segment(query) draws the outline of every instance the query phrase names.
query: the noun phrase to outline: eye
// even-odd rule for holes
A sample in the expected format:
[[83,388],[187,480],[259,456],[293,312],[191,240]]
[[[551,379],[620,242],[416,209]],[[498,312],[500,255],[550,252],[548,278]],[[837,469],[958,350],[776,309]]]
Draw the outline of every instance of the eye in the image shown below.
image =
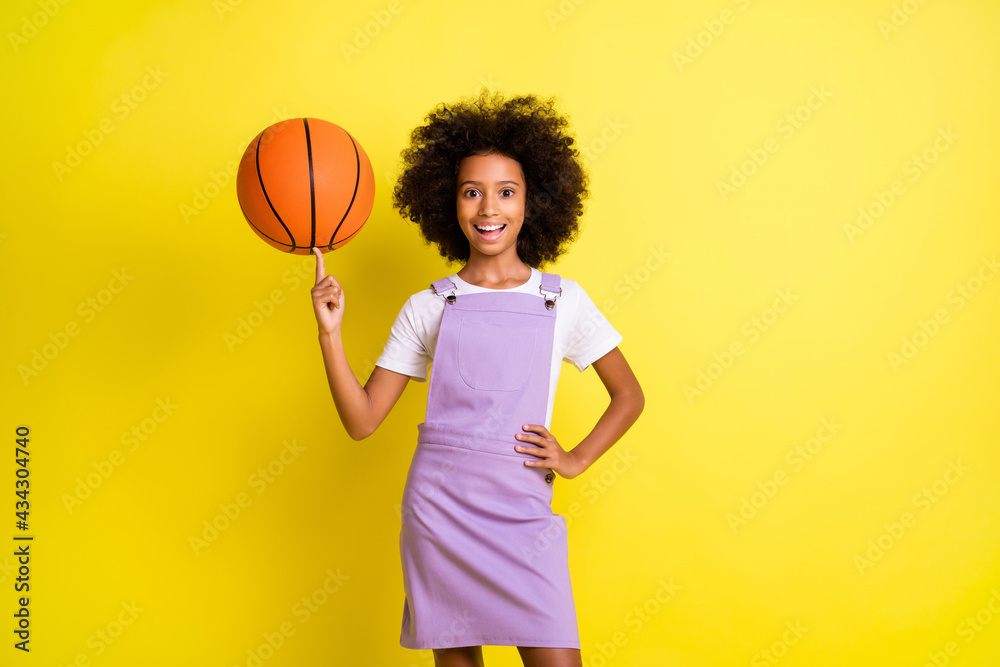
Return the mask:
[[474,188],[469,188],[465,190],[463,194],[467,197],[474,197],[479,195],[479,191]]
[[515,193],[514,193],[513,189],[509,188],[505,188],[501,191],[501,195],[505,197],[509,197],[514,196]]

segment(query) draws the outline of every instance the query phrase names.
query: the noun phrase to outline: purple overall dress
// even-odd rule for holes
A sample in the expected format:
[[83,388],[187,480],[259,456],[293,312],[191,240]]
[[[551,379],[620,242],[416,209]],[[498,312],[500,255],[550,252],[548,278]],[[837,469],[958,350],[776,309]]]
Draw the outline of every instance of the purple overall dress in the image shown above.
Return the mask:
[[568,567],[565,519],[551,511],[553,471],[524,465],[524,461],[535,457],[514,451],[524,424],[546,424],[559,275],[542,274],[541,295],[504,291],[455,295],[455,284],[447,277],[432,284],[435,293],[446,300],[431,372],[425,423],[418,426],[418,442],[403,491],[400,545],[405,597],[400,644],[407,648],[421,649],[484,645],[579,648],[578,629]]

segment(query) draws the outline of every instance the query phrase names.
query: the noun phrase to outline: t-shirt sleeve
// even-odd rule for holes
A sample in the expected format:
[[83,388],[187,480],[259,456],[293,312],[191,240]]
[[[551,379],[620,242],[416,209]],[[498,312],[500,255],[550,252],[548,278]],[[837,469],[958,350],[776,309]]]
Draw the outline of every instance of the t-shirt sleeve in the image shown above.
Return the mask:
[[409,376],[417,381],[426,381],[428,374],[428,366],[431,358],[420,335],[423,329],[418,308],[414,305],[414,297],[410,297],[401,309],[393,325],[382,353],[375,365]]
[[622,336],[603,315],[583,289],[578,286],[574,311],[574,320],[563,358],[574,365],[582,372],[591,364],[618,346],[623,340]]

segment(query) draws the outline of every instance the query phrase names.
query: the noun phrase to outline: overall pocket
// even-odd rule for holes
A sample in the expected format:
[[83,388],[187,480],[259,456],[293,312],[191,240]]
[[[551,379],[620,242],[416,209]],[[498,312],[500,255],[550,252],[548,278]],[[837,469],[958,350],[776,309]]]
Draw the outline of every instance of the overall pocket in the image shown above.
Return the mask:
[[458,360],[459,373],[468,386],[476,390],[511,391],[518,390],[527,382],[535,356],[536,327],[507,326],[462,319],[459,333]]

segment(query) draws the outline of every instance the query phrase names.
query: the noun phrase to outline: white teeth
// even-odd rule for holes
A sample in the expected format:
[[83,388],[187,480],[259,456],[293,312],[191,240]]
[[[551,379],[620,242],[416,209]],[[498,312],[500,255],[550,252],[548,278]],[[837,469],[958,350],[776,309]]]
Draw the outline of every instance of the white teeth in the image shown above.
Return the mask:
[[484,226],[476,225],[477,229],[484,231],[493,231],[501,228],[505,225],[498,225]]

